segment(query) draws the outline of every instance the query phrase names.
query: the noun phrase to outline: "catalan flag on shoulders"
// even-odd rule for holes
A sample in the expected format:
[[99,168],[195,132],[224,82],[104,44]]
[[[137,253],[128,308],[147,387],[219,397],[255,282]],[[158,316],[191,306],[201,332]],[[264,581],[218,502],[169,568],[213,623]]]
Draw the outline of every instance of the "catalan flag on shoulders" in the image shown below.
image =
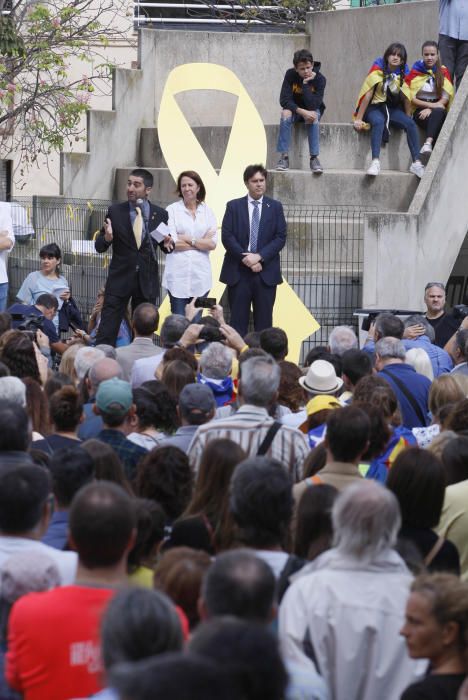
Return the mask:
[[[406,81],[410,91],[410,99],[413,99],[421,89],[427,80],[431,78],[435,78],[437,70],[437,65],[433,69],[427,68],[423,60],[418,60],[413,65],[411,70],[407,76]],[[446,92],[449,98],[449,101],[447,105],[447,111],[449,110],[454,96],[454,89],[450,74],[448,70],[444,65],[441,68],[444,78],[442,89]]]
[[354,114],[354,118],[355,118],[362,100],[367,92],[386,80],[398,80],[397,84],[401,92],[410,100],[410,96],[409,87],[404,79],[400,86],[401,75],[406,76],[409,72],[407,64],[398,68],[394,72],[385,74],[385,66],[383,57],[379,57],[374,61],[361,87],[355,109]]

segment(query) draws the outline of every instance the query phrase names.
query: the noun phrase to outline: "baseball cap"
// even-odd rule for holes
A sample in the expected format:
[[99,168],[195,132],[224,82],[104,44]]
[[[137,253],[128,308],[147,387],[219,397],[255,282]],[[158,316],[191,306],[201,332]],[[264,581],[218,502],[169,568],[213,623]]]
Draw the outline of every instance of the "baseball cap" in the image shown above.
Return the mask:
[[320,411],[327,409],[331,409],[340,408],[341,406],[340,402],[333,396],[322,394],[324,395],[317,395],[307,403],[306,408],[307,415],[310,416]]
[[100,383],[96,396],[96,405],[102,412],[116,416],[123,416],[129,409],[133,402],[133,398],[131,384],[115,377],[104,381]]
[[179,396],[179,406],[182,412],[186,415],[192,413],[206,414],[212,411],[216,405],[213,393],[209,386],[205,384],[193,383],[185,385]]

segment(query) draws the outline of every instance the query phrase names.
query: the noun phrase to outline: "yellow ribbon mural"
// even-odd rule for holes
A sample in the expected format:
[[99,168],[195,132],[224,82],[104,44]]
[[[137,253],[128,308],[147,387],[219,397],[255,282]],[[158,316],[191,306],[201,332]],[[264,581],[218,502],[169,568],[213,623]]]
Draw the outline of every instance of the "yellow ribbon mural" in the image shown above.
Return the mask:
[[[227,201],[246,195],[246,190],[242,176],[246,165],[253,163],[266,163],[267,153],[266,135],[262,120],[254,104],[240,81],[232,71],[223,66],[209,63],[192,63],[179,66],[172,70],[167,79],[161,100],[158,122],[158,134],[162,152],[169,170],[175,181],[182,170],[194,170],[200,174],[207,191],[207,203],[213,210],[220,227]],[[219,174],[215,170],[192,130],[176,101],[176,94],[190,90],[216,90],[231,93],[238,98],[229,140]],[[286,330],[289,341],[289,357],[297,362],[300,356],[301,344],[304,339],[318,330],[319,325],[288,283],[284,282],[278,286],[273,318],[274,324]],[[220,242],[217,247],[210,255],[214,282],[210,295],[220,299],[225,287],[218,281],[224,254],[224,250]],[[167,296],[159,309],[162,319],[171,312]]]

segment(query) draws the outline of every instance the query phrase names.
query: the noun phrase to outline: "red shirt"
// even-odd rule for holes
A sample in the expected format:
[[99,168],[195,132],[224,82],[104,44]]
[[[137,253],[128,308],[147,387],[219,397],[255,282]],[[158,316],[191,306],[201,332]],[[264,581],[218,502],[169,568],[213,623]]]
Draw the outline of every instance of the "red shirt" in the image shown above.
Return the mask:
[[8,625],[8,651],[6,657],[6,681],[16,690],[23,694],[24,700],[68,700],[72,698],[89,696],[102,688],[102,667],[99,636],[100,621],[107,604],[115,592],[113,589],[73,586],[58,587],[47,592],[29,594],[23,597],[13,606]]

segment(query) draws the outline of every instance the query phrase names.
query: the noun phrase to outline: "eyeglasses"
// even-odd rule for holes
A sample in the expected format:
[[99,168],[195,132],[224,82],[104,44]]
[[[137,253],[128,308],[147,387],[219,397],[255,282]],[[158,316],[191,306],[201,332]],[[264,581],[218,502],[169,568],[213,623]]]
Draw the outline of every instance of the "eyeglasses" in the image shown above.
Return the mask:
[[40,255],[40,259],[44,260],[46,259],[48,260],[57,259],[56,256],[55,256],[51,254],[42,254],[44,255]]
[[443,283],[439,282],[428,282],[425,287],[425,291],[426,291],[432,287],[434,286],[438,287],[444,291],[445,293],[445,286]]

